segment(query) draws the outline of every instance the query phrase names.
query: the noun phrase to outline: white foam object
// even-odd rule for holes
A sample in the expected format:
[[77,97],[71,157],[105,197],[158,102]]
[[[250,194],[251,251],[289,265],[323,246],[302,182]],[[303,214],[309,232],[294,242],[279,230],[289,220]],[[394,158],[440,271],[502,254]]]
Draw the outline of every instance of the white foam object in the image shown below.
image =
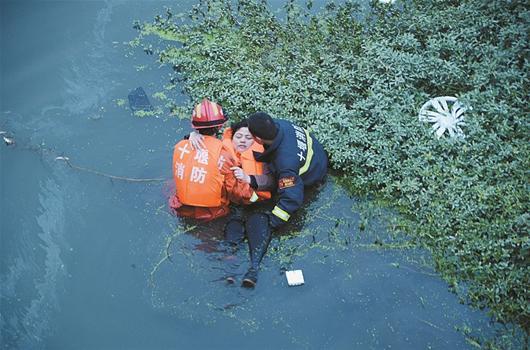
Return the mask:
[[285,272],[286,276],[289,286],[294,286],[303,285],[304,283],[304,279],[303,275],[302,270],[293,270],[291,271],[287,271]]

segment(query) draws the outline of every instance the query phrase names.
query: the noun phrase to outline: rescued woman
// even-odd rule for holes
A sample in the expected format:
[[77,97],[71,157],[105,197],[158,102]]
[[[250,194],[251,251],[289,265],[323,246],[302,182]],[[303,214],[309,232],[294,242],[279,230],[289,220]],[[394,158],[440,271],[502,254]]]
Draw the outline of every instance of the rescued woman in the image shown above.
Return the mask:
[[[233,212],[225,228],[225,239],[236,248],[246,236],[248,242],[250,258],[250,266],[243,278],[242,285],[251,289],[256,285],[260,263],[268,248],[271,238],[271,231],[269,223],[269,216],[259,208],[264,207],[258,203],[271,198],[271,191],[275,183],[272,175],[268,173],[265,163],[257,162],[254,158],[254,152],[263,152],[263,146],[255,142],[248,128],[248,124],[246,120],[232,124],[223,134],[223,143],[230,152],[235,160],[236,166],[230,167],[239,183],[237,188],[248,193],[253,192],[256,197],[251,198],[253,205],[245,207],[245,211],[250,212],[246,221],[242,214],[243,208],[236,205],[249,203],[234,201]],[[230,284],[235,282],[234,276],[228,276],[227,280]],[[242,193],[238,198],[248,198],[248,194]],[[269,191],[255,191],[259,187]]]

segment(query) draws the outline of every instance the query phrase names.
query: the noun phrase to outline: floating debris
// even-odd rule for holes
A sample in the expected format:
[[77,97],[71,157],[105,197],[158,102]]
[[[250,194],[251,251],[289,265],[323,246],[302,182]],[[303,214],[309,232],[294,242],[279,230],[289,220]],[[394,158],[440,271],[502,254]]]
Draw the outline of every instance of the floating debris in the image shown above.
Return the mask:
[[285,273],[288,283],[289,286],[299,286],[304,284],[304,279],[303,275],[302,270],[293,270],[289,271],[285,271]]
[[3,131],[0,131],[0,135],[2,135],[3,140],[6,145],[9,146],[15,144],[15,142],[14,138],[7,135],[7,132]]
[[129,93],[128,98],[130,107],[133,112],[142,111],[152,111],[153,107],[148,99],[147,95],[142,87],[139,87]]
[[445,96],[431,99],[422,106],[419,113],[419,120],[422,122],[427,122],[434,123],[432,129],[438,138],[444,135],[445,131],[448,131],[450,137],[460,137],[464,138],[465,136],[461,128],[464,124],[464,113],[468,108],[464,106],[455,98],[457,97]]

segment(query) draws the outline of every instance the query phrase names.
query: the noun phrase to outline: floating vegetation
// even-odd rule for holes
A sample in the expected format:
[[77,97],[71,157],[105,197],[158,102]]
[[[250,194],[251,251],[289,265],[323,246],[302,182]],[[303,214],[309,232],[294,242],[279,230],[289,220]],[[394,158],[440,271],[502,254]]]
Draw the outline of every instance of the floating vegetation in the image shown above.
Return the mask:
[[161,117],[164,113],[162,109],[162,108],[158,107],[158,106],[151,110],[137,110],[133,112],[133,115],[137,117],[143,118],[146,117]]
[[[480,308],[487,308],[497,322],[518,324],[528,336],[530,328],[529,260],[530,256],[528,170],[530,166],[528,109],[529,65],[527,48],[530,11],[525,1],[475,0],[456,2],[427,0],[399,2],[399,6],[371,2],[370,14],[361,14],[358,6],[348,1],[340,5],[330,3],[321,10],[311,14],[311,1],[300,7],[293,1],[286,1],[285,17],[276,17],[264,1],[204,0],[186,16],[158,16],[153,23],[138,26],[139,36],[133,44],[149,48],[145,35],[156,35],[165,42],[152,48],[160,61],[174,69],[174,80],[184,85],[184,92],[194,101],[207,97],[216,100],[236,119],[258,110],[264,110],[274,116],[291,119],[311,130],[323,144],[330,155],[332,167],[344,173],[344,184],[354,195],[371,194],[392,204],[403,216],[395,227],[431,250],[437,269],[456,291],[465,282],[466,301]],[[455,96],[463,105],[475,107],[466,112],[466,139],[432,138],[417,121],[418,107],[435,96]],[[301,242],[298,247],[282,255],[282,263],[289,264],[289,258],[308,250],[311,243]],[[302,238],[311,240],[312,233],[301,231]],[[316,245],[324,242],[323,237],[315,238]],[[368,226],[355,218],[359,228]]]
[[126,106],[127,101],[124,99],[116,99],[115,102],[118,107],[122,107]]
[[168,99],[168,98],[164,92],[157,92],[153,94],[153,98],[157,99],[161,101],[167,101]]
[[[190,226],[187,220],[178,220],[176,228],[170,223],[170,233],[159,238],[160,252],[151,264],[150,281],[153,305],[174,312],[176,316],[204,324],[232,321],[246,334],[262,331],[272,324],[285,330],[293,344],[302,344],[306,347],[311,346],[307,336],[299,333],[297,324],[301,311],[297,302],[282,300],[288,292],[284,271],[295,266],[308,271],[308,286],[314,294],[320,295],[323,301],[320,307],[326,308],[327,303],[334,303],[333,293],[326,288],[328,281],[317,282],[314,270],[315,266],[328,272],[322,276],[325,280],[330,271],[336,271],[336,277],[342,286],[359,283],[359,252],[363,252],[363,256],[375,258],[384,267],[394,261],[399,261],[400,268],[413,274],[422,274],[432,279],[432,267],[423,267],[423,261],[405,260],[400,253],[394,254],[396,249],[418,250],[416,246],[390,247],[391,242],[400,242],[390,237],[383,236],[386,226],[395,213],[382,211],[372,216],[366,213],[367,225],[365,232],[361,234],[356,225],[350,225],[360,214],[348,204],[351,200],[338,184],[335,177],[331,175],[326,184],[319,192],[307,194],[311,198],[303,208],[293,216],[292,221],[282,232],[277,233],[263,262],[259,288],[250,291],[235,285],[226,285],[225,278],[228,269],[235,273],[238,283],[248,267],[248,250],[245,243],[227,260],[220,239],[224,222],[202,223],[196,226]],[[376,233],[385,244],[376,248],[365,247],[365,243],[372,242]],[[379,278],[377,271],[366,272],[371,278]],[[389,257],[381,263],[377,257],[383,255]]]

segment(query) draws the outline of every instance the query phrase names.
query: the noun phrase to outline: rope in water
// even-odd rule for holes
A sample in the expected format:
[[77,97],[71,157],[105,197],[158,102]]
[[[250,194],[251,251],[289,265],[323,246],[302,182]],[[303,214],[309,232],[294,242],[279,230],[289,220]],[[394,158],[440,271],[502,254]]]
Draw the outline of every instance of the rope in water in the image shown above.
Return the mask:
[[61,160],[65,162],[70,167],[77,170],[82,171],[88,172],[96,175],[105,177],[110,178],[115,180],[119,180],[133,182],[159,182],[167,180],[163,178],[133,178],[117,176],[109,174],[104,173],[99,171],[83,167],[78,166],[71,163],[69,157],[60,156],[55,158],[56,161]]
[[[114,180],[118,180],[132,182],[161,182],[167,180],[164,178],[134,178],[118,176],[105,173],[92,169],[72,164],[69,157],[63,156],[57,156],[55,159],[56,161],[61,160],[65,162],[68,166],[79,171],[82,171],[109,178]],[[10,136],[8,132],[0,130],[0,135],[7,146],[15,146],[15,141],[14,137]],[[52,149],[47,148],[42,146],[36,147],[31,147],[27,146],[25,147],[21,147],[21,149],[51,153],[56,155],[58,153]]]

